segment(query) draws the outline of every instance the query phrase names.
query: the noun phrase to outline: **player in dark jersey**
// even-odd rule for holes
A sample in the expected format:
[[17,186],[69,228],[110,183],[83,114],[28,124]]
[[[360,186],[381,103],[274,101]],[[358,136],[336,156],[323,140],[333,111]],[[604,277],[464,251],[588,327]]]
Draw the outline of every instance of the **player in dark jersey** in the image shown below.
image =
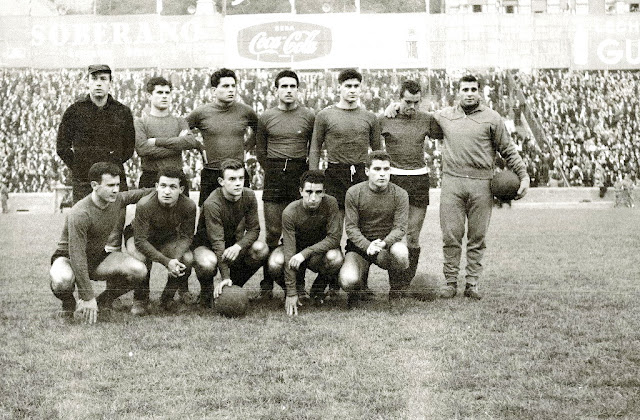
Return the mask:
[[[170,108],[171,104],[172,84],[163,77],[153,77],[146,82],[146,89],[149,100],[149,111],[134,121],[136,136],[136,151],[141,160],[142,173],[138,185],[141,188],[155,187],[158,180],[158,171],[164,168],[170,168],[182,171],[184,164],[181,151],[193,149],[200,150],[204,146],[191,132],[185,119],[171,114]],[[187,196],[189,191],[187,180],[182,176],[181,181]]]
[[[185,191],[181,184],[181,180],[184,176],[182,170],[166,168],[159,171],[155,192],[141,199],[137,204],[135,217],[130,225],[125,230],[125,236],[127,251],[136,258],[145,263],[150,274],[152,262],[157,262],[165,266],[168,272],[167,282],[160,299],[161,307],[167,310],[175,309],[174,297],[181,284],[187,283],[193,258],[190,249],[196,224],[196,204],[181,192]],[[149,298],[149,273],[145,282],[141,283],[134,291],[134,303],[132,310],[133,315],[141,316],[147,314]]]
[[[365,164],[369,150],[377,150],[381,148],[380,131],[376,116],[359,105],[358,101],[360,96],[362,79],[362,74],[353,68],[341,71],[338,76],[340,99],[338,103],[322,110],[317,114],[309,154],[309,169],[319,169],[320,154],[323,148],[327,149],[328,165],[325,172],[326,177],[325,190],[327,194],[334,196],[337,200],[343,217],[345,205],[345,195],[348,188],[367,179],[365,172]],[[337,281],[333,281],[329,291],[333,294],[338,287]]]
[[351,187],[347,192],[345,200],[345,227],[348,237],[345,260],[339,274],[340,285],[348,294],[348,306],[352,307],[361,297],[361,291],[368,275],[370,264],[373,263],[388,270],[390,286],[389,299],[398,297],[397,280],[408,267],[408,250],[405,244],[400,242],[406,233],[409,204],[407,192],[389,181],[391,168],[389,155],[383,151],[374,151],[369,156],[369,162],[366,169],[368,180]]
[[[282,214],[286,206],[299,198],[298,185],[300,177],[308,168],[307,157],[315,120],[314,111],[298,104],[298,90],[299,80],[297,74],[290,70],[283,70],[276,75],[275,84],[278,101],[278,105],[265,111],[259,118],[256,140],[256,152],[258,160],[265,171],[265,178],[262,198],[266,231],[266,242],[271,252],[278,247],[282,230]],[[264,269],[264,278],[261,284],[261,298],[271,297],[273,285],[268,269]]]
[[337,274],[343,262],[343,256],[339,247],[343,227],[336,198],[324,194],[324,175],[320,170],[306,171],[300,179],[299,192],[302,198],[293,202],[287,206],[282,215],[283,245],[273,252],[269,260],[269,269],[286,291],[285,310],[288,315],[297,315],[297,306],[306,299],[305,274],[307,268],[319,273],[311,288],[311,299],[317,302],[321,302],[329,277]]
[[[104,248],[114,227],[120,220],[121,211],[129,204],[134,204],[151,190],[139,190],[119,192],[121,170],[117,164],[109,162],[99,162],[92,165],[88,174],[93,192],[76,203],[67,215],[57,249],[51,258],[50,279],[50,286],[55,296],[62,301],[62,314],[66,316],[75,313],[87,323],[92,324],[98,321],[98,312],[109,311],[114,300],[135,287],[148,274],[144,264],[126,253],[118,252],[105,253]],[[106,290],[96,297],[90,280],[102,280],[107,282]],[[77,303],[73,293],[77,286],[79,299]]]
[[93,192],[91,181],[87,179],[89,169],[94,163],[104,161],[112,162],[120,167],[122,175],[121,190],[126,192],[127,186],[122,165],[133,156],[135,141],[134,121],[130,109],[113,98],[109,92],[113,79],[112,72],[109,66],[102,64],[95,64],[88,67],[88,94],[70,106],[64,113],[58,130],[56,147],[57,153],[71,171],[73,184],[73,204]]
[[[391,182],[406,190],[409,196],[409,209],[407,235],[407,243],[409,255],[409,267],[402,278],[405,288],[409,285],[415,275],[419,260],[421,248],[419,240],[429,202],[429,189],[430,183],[424,148],[427,136],[436,139],[442,139],[443,135],[438,124],[432,115],[418,110],[421,99],[421,85],[414,80],[407,80],[402,83],[400,90],[400,101],[398,105],[398,115],[394,118],[379,117],[381,132],[385,143],[385,147],[391,158]],[[400,295],[406,295],[406,290],[399,290]]]
[[344,198],[347,188],[367,179],[364,169],[369,149],[376,150],[381,149],[380,132],[379,125],[375,115],[360,106],[358,102],[361,90],[362,75],[354,69],[348,69],[341,72],[338,77],[340,88],[340,99],[338,103],[322,110],[317,114],[309,154],[309,169],[319,169],[320,154],[323,148],[327,149],[328,166],[325,172],[326,178],[326,193],[334,196],[338,201],[341,210],[344,211]]
[[[190,113],[186,119],[191,129],[197,128],[202,134],[206,159],[201,175],[199,206],[203,204],[210,193],[218,187],[218,180],[221,176],[221,162],[227,159],[235,159],[243,163],[245,150],[252,150],[255,146],[255,136],[257,128],[257,116],[254,110],[247,105],[236,101],[237,87],[237,77],[234,71],[224,68],[214,72],[211,76],[211,83],[214,99],[212,103],[201,106]],[[245,186],[249,187],[249,179],[245,174]],[[245,148],[245,136],[248,131],[249,137]]]
[[[242,162],[232,159],[227,159],[221,163],[222,177],[218,180],[221,186],[212,192],[204,203],[197,230],[192,246],[194,261],[193,266],[201,285],[200,304],[210,308],[212,295],[217,298],[223,287],[235,284],[242,287],[257,270],[261,267],[268,256],[268,248],[266,244],[258,240],[260,229],[257,200],[255,194],[251,189],[244,187],[245,168]],[[219,268],[221,280],[214,284],[213,279]]]

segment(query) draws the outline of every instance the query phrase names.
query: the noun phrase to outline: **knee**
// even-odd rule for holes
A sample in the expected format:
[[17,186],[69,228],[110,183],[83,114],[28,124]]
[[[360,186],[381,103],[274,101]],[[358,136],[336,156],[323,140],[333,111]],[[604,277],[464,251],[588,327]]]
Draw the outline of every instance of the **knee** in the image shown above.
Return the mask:
[[217,258],[213,252],[207,249],[201,248],[196,249],[193,254],[193,266],[196,272],[197,278],[205,278],[212,277],[215,275],[217,267]]
[[51,273],[50,287],[53,293],[57,295],[67,293],[73,293],[75,288],[74,276],[62,275]]
[[132,258],[128,260],[125,268],[126,272],[127,278],[131,280],[141,280],[145,278],[149,272],[149,270],[145,264],[141,261]]
[[73,292],[75,287],[75,277],[72,269],[68,263],[66,264],[61,261],[64,259],[56,259],[50,269],[50,286],[54,294],[61,293]]
[[193,266],[194,257],[193,259],[193,254],[191,251],[187,251],[180,259],[182,263],[186,265],[189,269],[190,268]]
[[268,270],[271,275],[276,276],[282,274],[284,267],[284,255],[282,247],[277,247],[271,254],[268,260]]
[[393,268],[400,269],[407,269],[409,265],[409,254],[407,246],[403,243],[399,242],[393,245],[390,249],[390,253],[392,258],[392,262]]
[[328,272],[332,274],[338,272],[342,266],[344,262],[344,258],[342,252],[338,249],[332,249],[327,252],[325,258],[326,267]]
[[354,290],[357,290],[360,282],[360,273],[356,266],[347,266],[343,265],[339,273],[338,279],[341,287],[344,291],[348,293]]
[[267,259],[269,255],[269,249],[266,243],[259,241],[255,241],[250,248],[249,255],[251,259],[257,262],[259,261],[263,261]]

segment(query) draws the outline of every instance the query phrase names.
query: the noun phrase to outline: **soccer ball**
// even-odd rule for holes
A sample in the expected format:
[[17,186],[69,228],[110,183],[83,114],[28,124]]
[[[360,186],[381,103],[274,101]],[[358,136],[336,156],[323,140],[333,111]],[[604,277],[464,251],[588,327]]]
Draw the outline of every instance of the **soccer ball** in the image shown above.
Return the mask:
[[502,201],[509,201],[514,199],[517,195],[520,185],[520,180],[516,174],[509,170],[505,170],[496,174],[491,181],[491,193],[497,198]]
[[236,285],[222,287],[222,291],[218,297],[214,302],[214,309],[221,315],[228,317],[240,317],[245,315],[248,305],[249,300],[246,292],[243,288]]
[[430,276],[423,272],[418,272],[415,276],[410,285],[409,291],[411,296],[416,299],[422,301],[432,301],[436,299],[438,295],[437,279],[433,278],[433,280]]

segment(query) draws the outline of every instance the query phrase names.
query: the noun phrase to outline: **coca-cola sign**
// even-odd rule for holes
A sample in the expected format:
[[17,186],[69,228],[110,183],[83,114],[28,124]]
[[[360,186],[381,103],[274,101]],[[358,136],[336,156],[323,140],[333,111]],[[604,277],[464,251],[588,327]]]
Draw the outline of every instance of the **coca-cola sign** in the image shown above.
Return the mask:
[[271,62],[295,62],[309,60],[327,55],[331,52],[332,42],[332,34],[329,28],[315,24],[299,22],[272,22],[244,28],[238,34],[238,51],[240,56],[258,61]]

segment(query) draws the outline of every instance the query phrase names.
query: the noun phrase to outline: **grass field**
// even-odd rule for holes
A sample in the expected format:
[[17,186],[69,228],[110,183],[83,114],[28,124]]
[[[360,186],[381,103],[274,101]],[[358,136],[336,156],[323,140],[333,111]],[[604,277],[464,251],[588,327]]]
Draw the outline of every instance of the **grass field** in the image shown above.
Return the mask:
[[[513,209],[494,210],[485,259],[485,273],[480,287],[485,299],[475,303],[460,297],[432,302],[404,301],[390,308],[386,302],[387,276],[375,268],[371,274],[372,287],[378,291],[377,301],[347,312],[345,299],[323,308],[302,308],[299,318],[287,318],[279,299],[262,306],[252,306],[246,318],[232,320],[191,309],[179,315],[156,314],[137,320],[124,311],[117,313],[113,322],[86,327],[52,317],[59,304],[48,289],[48,265],[63,223],[63,215],[21,214],[0,215],[0,229],[4,237],[0,249],[0,329],[0,418],[122,419],[159,418],[368,419],[555,419],[640,418],[640,267],[638,256],[640,245],[639,212],[629,209]],[[421,267],[440,281],[442,258],[436,206],[428,210]],[[154,268],[152,299],[157,299],[163,285],[162,270]],[[257,289],[257,277],[244,287]],[[192,276],[191,287],[197,291],[197,282]],[[131,303],[130,293],[124,300],[124,306]]]

